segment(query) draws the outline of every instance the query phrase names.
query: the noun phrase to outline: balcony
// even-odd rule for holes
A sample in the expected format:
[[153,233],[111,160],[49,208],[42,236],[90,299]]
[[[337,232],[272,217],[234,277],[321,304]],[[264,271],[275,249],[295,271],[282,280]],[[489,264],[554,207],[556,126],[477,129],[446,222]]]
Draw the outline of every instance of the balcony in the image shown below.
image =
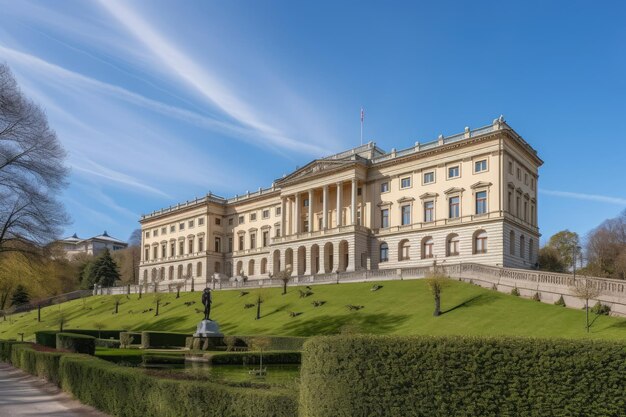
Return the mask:
[[329,229],[307,232],[303,232],[296,234],[292,234],[284,236],[272,238],[272,244],[274,245],[289,242],[308,239],[320,237],[337,235],[339,234],[361,232],[368,233],[369,229],[360,225],[349,225],[345,226],[342,226]]

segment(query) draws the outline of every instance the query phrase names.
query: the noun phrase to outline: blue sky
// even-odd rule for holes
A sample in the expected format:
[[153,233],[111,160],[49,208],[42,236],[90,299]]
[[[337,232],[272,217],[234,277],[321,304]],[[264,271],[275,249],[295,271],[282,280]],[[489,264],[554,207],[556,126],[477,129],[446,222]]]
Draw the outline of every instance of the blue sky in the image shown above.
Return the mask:
[[69,154],[70,186],[62,197],[73,220],[66,234],[95,235],[106,229],[114,236],[127,239],[141,214],[210,192],[228,197],[271,185],[272,181],[315,158],[359,144],[359,109],[365,107],[365,141],[373,140],[384,149],[408,147],[415,143],[485,125],[501,114],[537,150],[546,163],[540,170],[539,222],[544,239],[565,227],[583,234],[626,207],[623,165],[626,155],[626,7],[623,2],[556,1],[494,2],[242,1],[0,1],[0,60],[9,64],[25,93],[42,105]]

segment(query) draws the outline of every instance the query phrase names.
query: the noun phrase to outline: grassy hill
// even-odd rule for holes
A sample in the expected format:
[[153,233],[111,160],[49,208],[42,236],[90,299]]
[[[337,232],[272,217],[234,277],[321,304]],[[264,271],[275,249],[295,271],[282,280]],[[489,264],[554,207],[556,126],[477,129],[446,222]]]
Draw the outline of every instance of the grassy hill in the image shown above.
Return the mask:
[[[382,282],[383,288],[374,292],[370,290],[372,283],[333,284],[313,286],[313,295],[301,299],[297,287],[289,287],[287,295],[281,295],[282,289],[249,290],[248,294],[241,296],[239,290],[215,291],[211,318],[218,321],[224,334],[249,335],[285,335],[306,336],[337,333],[345,326],[353,326],[364,332],[380,334],[479,335],[511,335],[545,337],[626,339],[626,319],[602,316],[596,317],[589,335],[584,330],[584,311],[550,305],[488,290],[473,285],[451,281],[442,294],[443,315],[436,318],[432,316],[433,300],[426,283],[422,280]],[[37,329],[58,329],[59,316],[63,315],[66,328],[95,328],[98,322],[111,329],[178,331],[192,333],[202,318],[200,292],[182,294],[178,300],[174,294],[162,294],[159,317],[155,317],[155,294],[144,295],[140,300],[137,295],[122,296],[118,314],[114,314],[114,296],[100,296],[77,300],[42,309],[42,322],[38,324],[36,311],[16,315],[0,323],[0,339],[17,338],[19,332],[23,332],[26,340],[31,339]],[[253,304],[259,291],[263,298],[261,320],[254,320],[256,307],[245,309],[244,304]],[[350,311],[345,307],[349,304],[365,306],[357,311]],[[326,301],[320,308],[312,306],[314,300]],[[295,317],[290,317],[290,312],[301,313]]]

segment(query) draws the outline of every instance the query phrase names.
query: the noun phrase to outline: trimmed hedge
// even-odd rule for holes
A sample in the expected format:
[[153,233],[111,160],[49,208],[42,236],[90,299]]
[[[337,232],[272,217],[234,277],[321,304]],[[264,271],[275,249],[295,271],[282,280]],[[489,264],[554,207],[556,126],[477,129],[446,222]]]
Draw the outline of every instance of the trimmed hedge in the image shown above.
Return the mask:
[[148,365],[180,365],[185,363],[185,355],[178,355],[156,354],[144,354],[142,360],[143,358],[143,364]]
[[154,348],[162,348],[185,347],[186,338],[190,336],[189,334],[181,333],[163,332],[143,331],[141,334],[142,347],[145,349]]
[[236,336],[236,338],[241,340],[245,345],[245,346],[249,347],[253,340],[258,337],[270,339],[270,344],[267,349],[274,351],[299,351],[303,349],[303,345],[309,339],[306,337],[300,337],[278,336]]
[[[221,352],[217,353],[205,354],[205,358],[207,358],[212,365],[257,365],[260,361],[260,352]],[[301,351],[263,351],[263,364],[301,364]]]
[[297,417],[297,396],[290,392],[248,388],[231,387],[211,382],[167,379],[151,376],[138,369],[122,367],[93,357],[58,352],[53,354],[59,356],[58,362],[45,358],[50,353],[35,351],[30,344],[7,344],[3,343],[0,350],[10,349],[11,356],[19,358],[14,366],[33,368],[29,363],[31,357],[36,361],[48,361],[51,372],[60,382],[60,386],[81,402],[93,406],[107,414],[126,417],[170,417],[187,416],[232,417]]
[[65,333],[56,333],[56,348],[58,349],[76,353],[82,353],[90,355],[94,355],[95,351],[96,341],[96,337],[81,334]]
[[37,344],[42,345],[47,347],[56,348],[56,335],[60,331],[50,330],[40,331],[35,332],[35,339]]
[[26,372],[39,377],[47,379],[48,381],[58,385],[60,383],[59,366],[60,359],[65,354],[61,352],[47,352],[37,351],[33,349],[31,344],[13,344],[11,347],[11,362],[13,366],[18,367]]
[[129,335],[128,336],[130,340],[130,345],[141,345],[141,332],[122,332],[121,331],[119,339],[121,343],[125,335]]
[[551,340],[511,338],[413,337],[351,335],[314,338],[305,344],[301,374],[300,417],[353,416],[573,416],[623,416],[626,409],[626,349],[622,342]]
[[109,339],[114,339],[119,340],[121,332],[125,332],[128,330],[108,330],[86,329],[64,329],[63,332],[68,333],[81,334],[96,337],[94,338]]

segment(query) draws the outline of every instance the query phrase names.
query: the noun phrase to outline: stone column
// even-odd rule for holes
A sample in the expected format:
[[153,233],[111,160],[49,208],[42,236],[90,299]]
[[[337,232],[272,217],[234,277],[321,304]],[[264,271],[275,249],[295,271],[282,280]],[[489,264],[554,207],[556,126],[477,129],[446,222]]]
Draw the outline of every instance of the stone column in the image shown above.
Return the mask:
[[301,232],[301,217],[300,212],[301,202],[300,193],[296,193],[295,198],[295,208],[294,212],[295,216],[295,233],[297,234]]
[[338,227],[342,225],[342,183],[338,181],[337,186],[337,194],[336,215],[336,226]]
[[333,263],[332,272],[338,272],[339,268],[339,264],[340,252],[339,243],[337,240],[337,243],[333,243]]
[[352,225],[356,225],[357,207],[357,181],[355,177],[353,180],[352,178],[351,199],[351,223]]
[[308,231],[311,232],[314,230],[313,206],[313,198],[314,194],[312,189],[311,188],[308,192],[308,205],[309,203],[308,210]]
[[322,211],[323,209],[322,218],[322,227],[324,230],[328,228],[328,185],[324,185],[323,190],[323,206]]
[[286,217],[286,197],[282,196],[281,199],[281,236],[285,236],[287,234]]

